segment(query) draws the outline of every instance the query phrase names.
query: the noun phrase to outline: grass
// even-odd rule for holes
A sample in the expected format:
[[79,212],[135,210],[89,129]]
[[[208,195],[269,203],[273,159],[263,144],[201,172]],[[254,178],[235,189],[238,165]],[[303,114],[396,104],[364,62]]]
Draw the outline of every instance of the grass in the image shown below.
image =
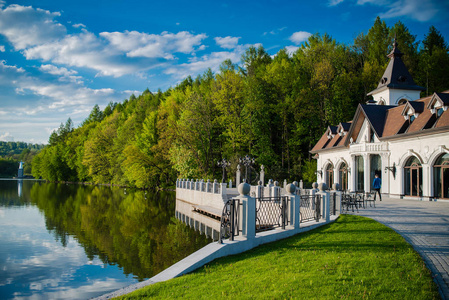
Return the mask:
[[309,232],[286,239],[261,246],[241,254],[218,259],[192,273],[164,282],[154,284],[124,296],[119,299],[141,299],[146,298],[165,299],[169,298],[212,299],[216,298],[245,299],[261,298],[266,299],[286,299],[290,298],[311,299],[440,299],[436,285],[432,279],[431,274],[420,257],[402,237],[389,228],[368,218],[350,215],[342,215],[337,221]]

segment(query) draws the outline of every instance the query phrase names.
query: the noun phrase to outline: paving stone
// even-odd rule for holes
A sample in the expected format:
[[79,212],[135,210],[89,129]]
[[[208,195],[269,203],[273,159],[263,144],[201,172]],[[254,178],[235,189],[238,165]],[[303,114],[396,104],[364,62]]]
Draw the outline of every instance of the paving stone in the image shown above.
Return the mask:
[[376,208],[372,207],[368,207],[364,209],[359,209],[359,212],[350,212],[348,213],[369,217],[392,228],[406,239],[422,257],[431,271],[440,290],[440,293],[443,299],[449,300],[449,202],[437,201],[439,202],[427,201],[409,200],[395,199],[386,197],[382,197],[382,201],[376,201]]

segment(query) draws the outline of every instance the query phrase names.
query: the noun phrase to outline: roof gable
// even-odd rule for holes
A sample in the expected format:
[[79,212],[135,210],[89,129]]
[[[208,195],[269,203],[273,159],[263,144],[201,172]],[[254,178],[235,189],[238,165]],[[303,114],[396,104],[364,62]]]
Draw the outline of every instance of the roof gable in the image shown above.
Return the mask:
[[[433,110],[436,108],[445,107],[446,105],[446,111],[449,104],[449,94],[445,93],[434,93],[432,96],[431,100],[429,101],[427,105],[427,109]],[[431,112],[434,113],[434,112],[435,111]]]
[[406,101],[406,104],[405,104],[401,114],[406,120],[410,118],[410,116],[418,117],[418,115],[424,111],[424,104],[423,102],[411,101]]
[[407,68],[403,62],[401,58],[403,54],[400,51],[397,47],[398,43],[394,39],[393,49],[388,56],[390,59],[389,63],[382,77],[379,81],[378,87],[367,95],[371,95],[376,93],[387,88],[409,90],[426,90],[423,87],[416,85],[412,77]]

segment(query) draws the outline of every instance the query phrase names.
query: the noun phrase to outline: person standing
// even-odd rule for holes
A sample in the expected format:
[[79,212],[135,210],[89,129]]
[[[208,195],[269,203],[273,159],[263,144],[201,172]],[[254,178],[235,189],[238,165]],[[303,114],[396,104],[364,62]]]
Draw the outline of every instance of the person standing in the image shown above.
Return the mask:
[[373,187],[376,192],[375,192],[374,196],[374,200],[376,200],[376,196],[378,192],[380,200],[381,201],[382,201],[381,196],[380,190],[381,188],[381,179],[378,174],[375,174],[375,177],[373,181]]

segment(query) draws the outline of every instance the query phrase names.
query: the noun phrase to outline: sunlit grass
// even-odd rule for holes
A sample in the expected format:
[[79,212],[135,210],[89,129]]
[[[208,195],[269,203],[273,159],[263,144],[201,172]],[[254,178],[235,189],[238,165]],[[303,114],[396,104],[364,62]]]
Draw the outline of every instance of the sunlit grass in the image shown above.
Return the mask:
[[337,221],[309,232],[258,247],[242,254],[222,258],[204,266],[193,273],[170,280],[152,285],[125,296],[121,299],[155,298],[160,299],[174,298],[207,299],[221,298],[242,299],[264,298],[275,299],[297,298],[312,299],[346,298],[355,299],[440,299],[438,291],[429,271],[420,257],[402,237],[384,225],[364,217],[343,214]]

